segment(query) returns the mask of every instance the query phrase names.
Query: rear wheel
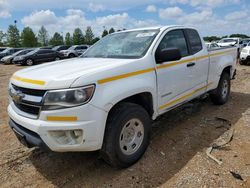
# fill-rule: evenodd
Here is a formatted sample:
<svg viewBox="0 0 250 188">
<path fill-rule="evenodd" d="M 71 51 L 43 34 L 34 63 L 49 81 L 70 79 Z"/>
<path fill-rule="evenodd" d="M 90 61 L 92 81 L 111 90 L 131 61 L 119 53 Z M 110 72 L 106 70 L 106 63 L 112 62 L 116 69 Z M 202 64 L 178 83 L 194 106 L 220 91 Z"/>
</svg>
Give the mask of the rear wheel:
<svg viewBox="0 0 250 188">
<path fill-rule="evenodd" d="M 31 59 L 27 59 L 26 61 L 26 65 L 31 66 L 34 64 L 33 60 Z"/>
<path fill-rule="evenodd" d="M 230 95 L 230 90 L 231 86 L 230 79 L 230 75 L 228 74 L 229 73 L 223 72 L 221 77 L 217 88 L 214 92 L 210 94 L 210 97 L 213 103 L 217 105 L 221 105 L 225 104 L 228 100 Z"/>
<path fill-rule="evenodd" d="M 55 59 L 55 61 L 59 61 L 60 59 L 61 58 L 57 56 Z"/>
<path fill-rule="evenodd" d="M 76 57 L 74 54 L 69 54 L 69 58 L 72 58 Z"/>
<path fill-rule="evenodd" d="M 151 121 L 148 114 L 145 109 L 140 106 L 136 104 L 130 103 L 121 103 L 113 110 L 109 116 L 106 127 L 105 135 L 102 149 L 101 150 L 101 155 L 104 160 L 112 166 L 122 168 L 127 167 L 133 164 L 140 159 L 146 150 L 149 143 L 151 126 Z"/>
</svg>

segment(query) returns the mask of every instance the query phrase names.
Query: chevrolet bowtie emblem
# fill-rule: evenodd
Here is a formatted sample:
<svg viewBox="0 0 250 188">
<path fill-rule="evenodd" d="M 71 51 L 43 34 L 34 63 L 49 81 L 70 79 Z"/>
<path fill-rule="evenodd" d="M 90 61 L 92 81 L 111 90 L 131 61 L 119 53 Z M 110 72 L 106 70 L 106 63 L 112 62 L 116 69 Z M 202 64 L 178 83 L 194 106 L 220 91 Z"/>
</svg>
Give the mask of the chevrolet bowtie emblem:
<svg viewBox="0 0 250 188">
<path fill-rule="evenodd" d="M 15 103 L 20 104 L 21 103 L 23 98 L 25 97 L 25 93 L 24 95 L 21 91 L 16 91 L 12 89 L 10 89 L 10 95 L 12 99 Z"/>
</svg>

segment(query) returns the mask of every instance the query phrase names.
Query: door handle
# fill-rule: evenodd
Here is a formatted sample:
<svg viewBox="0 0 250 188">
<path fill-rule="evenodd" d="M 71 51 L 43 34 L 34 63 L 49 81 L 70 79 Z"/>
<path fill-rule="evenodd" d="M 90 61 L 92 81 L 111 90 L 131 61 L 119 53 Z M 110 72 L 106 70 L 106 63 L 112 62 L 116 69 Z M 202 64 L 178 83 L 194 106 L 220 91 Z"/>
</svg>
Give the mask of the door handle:
<svg viewBox="0 0 250 188">
<path fill-rule="evenodd" d="M 191 62 L 187 64 L 187 67 L 190 67 L 195 66 L 195 62 Z"/>
</svg>

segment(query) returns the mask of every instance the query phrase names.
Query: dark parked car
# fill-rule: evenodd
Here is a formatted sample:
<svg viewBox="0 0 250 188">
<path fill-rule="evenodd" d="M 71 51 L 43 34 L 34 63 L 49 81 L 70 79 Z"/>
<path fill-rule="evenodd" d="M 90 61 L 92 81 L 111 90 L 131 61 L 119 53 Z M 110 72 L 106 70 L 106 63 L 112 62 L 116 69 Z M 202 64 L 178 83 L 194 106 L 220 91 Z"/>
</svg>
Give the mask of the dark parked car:
<svg viewBox="0 0 250 188">
<path fill-rule="evenodd" d="M 9 55 L 11 55 L 18 51 L 23 50 L 20 48 L 7 48 L 1 52 L 0 53 L 0 59 L 1 59 L 6 56 Z"/>
<path fill-rule="evenodd" d="M 35 49 L 23 49 L 25 50 L 21 50 L 11 55 L 6 56 L 1 59 L 1 63 L 2 62 L 5 64 L 11 64 L 14 58 L 21 55 L 24 55 L 34 50 Z"/>
<path fill-rule="evenodd" d="M 62 50 L 66 50 L 71 47 L 67 45 L 60 45 L 59 46 L 55 46 L 55 47 L 51 49 L 57 51 L 58 51 L 58 52 Z"/>
<path fill-rule="evenodd" d="M 49 49 L 42 49 L 38 48 L 24 55 L 18 56 L 13 59 L 13 63 L 17 64 L 28 65 L 30 66 L 34 64 L 59 60 L 61 59 L 61 56 L 59 52 Z"/>
</svg>

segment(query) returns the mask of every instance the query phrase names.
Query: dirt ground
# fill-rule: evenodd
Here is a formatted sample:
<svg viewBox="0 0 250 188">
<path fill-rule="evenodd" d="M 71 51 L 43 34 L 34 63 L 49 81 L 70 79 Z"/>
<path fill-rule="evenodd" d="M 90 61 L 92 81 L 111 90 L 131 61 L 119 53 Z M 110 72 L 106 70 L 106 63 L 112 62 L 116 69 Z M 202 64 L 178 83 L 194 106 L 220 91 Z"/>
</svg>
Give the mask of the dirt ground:
<svg viewBox="0 0 250 188">
<path fill-rule="evenodd" d="M 100 159 L 97 152 L 85 153 L 60 153 L 44 152 L 37 149 L 27 149 L 19 143 L 8 126 L 8 118 L 6 110 L 8 102 L 7 88 L 9 79 L 14 72 L 24 67 L 11 65 L 0 65 L 0 187 L 126 187 L 210 187 L 250 187 L 250 66 L 238 66 L 237 79 L 232 81 L 232 91 L 230 100 L 225 106 L 214 106 L 209 99 L 199 100 L 194 101 L 180 108 L 170 112 L 163 116 L 153 123 L 153 132 L 151 144 L 143 157 L 139 162 L 127 169 L 120 170 L 112 168 Z M 232 129 L 234 130 L 233 140 L 221 148 L 213 150 L 212 155 L 223 162 L 220 166 L 206 155 L 207 148 L 212 145 L 217 138 L 222 137 Z M 231 171 L 241 175 L 243 180 L 236 179 L 230 172 Z"/>
</svg>

